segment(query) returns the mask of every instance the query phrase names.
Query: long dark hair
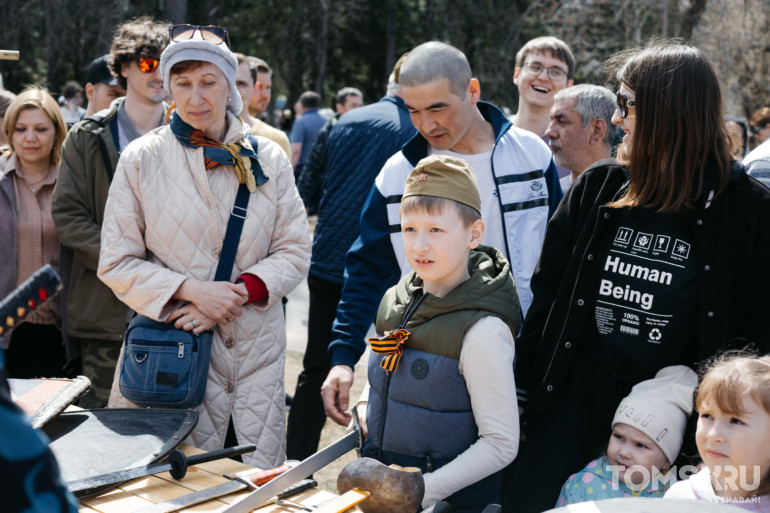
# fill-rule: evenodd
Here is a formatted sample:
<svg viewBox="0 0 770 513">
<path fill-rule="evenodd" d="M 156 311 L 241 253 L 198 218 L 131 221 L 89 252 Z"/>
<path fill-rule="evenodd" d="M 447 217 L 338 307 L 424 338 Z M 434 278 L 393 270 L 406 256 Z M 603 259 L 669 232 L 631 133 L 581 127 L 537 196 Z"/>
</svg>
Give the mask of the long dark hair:
<svg viewBox="0 0 770 513">
<path fill-rule="evenodd" d="M 615 63 L 617 80 L 635 93 L 636 107 L 636 120 L 629 150 L 624 143 L 618 150 L 618 159 L 630 172 L 630 186 L 621 198 L 609 205 L 614 207 L 645 206 L 667 214 L 693 209 L 704 188 L 704 169 L 708 163 L 719 170 L 717 194 L 726 186 L 731 158 L 729 138 L 725 129 L 721 89 L 715 72 L 710 62 L 700 50 L 677 41 L 654 40 L 642 49 L 631 50 L 614 56 L 609 63 L 610 68 Z"/>
</svg>

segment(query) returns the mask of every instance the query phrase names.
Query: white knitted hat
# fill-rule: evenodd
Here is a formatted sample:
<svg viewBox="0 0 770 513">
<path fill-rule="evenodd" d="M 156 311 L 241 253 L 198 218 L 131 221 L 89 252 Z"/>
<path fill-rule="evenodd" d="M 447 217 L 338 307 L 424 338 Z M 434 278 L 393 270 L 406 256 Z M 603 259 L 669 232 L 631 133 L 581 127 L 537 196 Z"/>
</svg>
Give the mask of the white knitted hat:
<svg viewBox="0 0 770 513">
<path fill-rule="evenodd" d="M 230 91 L 230 97 L 227 103 L 227 110 L 235 116 L 240 115 L 243 107 L 240 95 L 236 87 L 235 76 L 238 69 L 237 59 L 224 42 L 217 45 L 201 38 L 200 34 L 196 31 L 193 38 L 185 41 L 171 41 L 161 55 L 160 62 L 160 71 L 163 78 L 164 88 L 170 94 L 169 78 L 171 69 L 176 63 L 189 60 L 195 60 L 208 62 L 217 66 L 227 79 Z"/>
<path fill-rule="evenodd" d="M 616 411 L 612 424 L 622 423 L 638 429 L 651 438 L 665 454 L 670 464 L 674 462 L 680 451 L 688 419 L 693 409 L 693 394 L 698 382 L 697 374 L 688 367 L 679 365 L 662 368 L 656 375 L 655 378 L 641 382 L 633 387 L 630 394 L 622 400 Z"/>
</svg>

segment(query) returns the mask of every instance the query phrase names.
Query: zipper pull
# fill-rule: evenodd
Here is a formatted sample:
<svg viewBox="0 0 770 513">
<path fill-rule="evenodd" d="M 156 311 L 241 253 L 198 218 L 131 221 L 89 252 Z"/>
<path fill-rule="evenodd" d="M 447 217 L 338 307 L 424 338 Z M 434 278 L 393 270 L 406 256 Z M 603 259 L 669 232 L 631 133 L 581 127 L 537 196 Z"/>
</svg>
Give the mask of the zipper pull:
<svg viewBox="0 0 770 513">
<path fill-rule="evenodd" d="M 179 351 L 178 352 L 178 358 L 182 359 L 184 356 L 184 343 L 180 342 L 178 344 Z"/>
<path fill-rule="evenodd" d="M 426 468 L 427 472 L 432 472 L 433 470 L 432 459 L 431 461 L 430 455 L 426 455 Z"/>
</svg>

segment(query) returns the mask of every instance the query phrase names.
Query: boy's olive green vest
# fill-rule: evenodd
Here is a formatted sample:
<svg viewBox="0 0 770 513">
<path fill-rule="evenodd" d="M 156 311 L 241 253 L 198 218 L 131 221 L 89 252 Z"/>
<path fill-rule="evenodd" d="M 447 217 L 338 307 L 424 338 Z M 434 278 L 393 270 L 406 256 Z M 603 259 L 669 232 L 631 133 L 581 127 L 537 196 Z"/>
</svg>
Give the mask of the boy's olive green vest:
<svg viewBox="0 0 770 513">
<path fill-rule="evenodd" d="M 514 335 L 518 332 L 521 319 L 519 303 L 509 265 L 500 252 L 492 248 L 480 247 L 469 255 L 470 278 L 443 297 L 428 295 L 421 298 L 422 281 L 412 272 L 386 293 L 379 310 L 376 323 L 378 334 L 397 330 L 408 311 L 415 310 L 406 322 L 405 329 L 410 332 L 396 370 L 390 373 L 379 365 L 388 355 L 374 354 L 370 356 L 368 372 L 370 385 L 367 419 L 369 438 L 364 448 L 364 456 L 374 457 L 387 464 L 418 467 L 424 472 L 433 471 L 450 462 L 479 439 L 466 382 L 457 365 L 467 329 L 486 315 L 499 317 L 508 325 Z M 453 507 L 487 504 L 497 498 L 500 476 L 496 474 L 465 488 L 449 498 Z M 422 300 L 415 309 L 412 302 Z"/>
<path fill-rule="evenodd" d="M 455 359 L 459 358 L 464 334 L 476 321 L 486 316 L 495 316 L 507 323 L 515 337 L 518 332 L 521 322 L 521 310 L 508 263 L 499 251 L 490 247 L 480 246 L 469 255 L 469 279 L 459 285 L 445 297 L 427 296 L 405 326 L 410 333 L 408 347 Z M 375 325 L 377 333 L 383 334 L 397 329 L 412 299 L 422 289 L 422 280 L 412 271 L 395 286 L 387 291 L 380 304 Z M 438 322 L 427 322 L 439 316 Z"/>
</svg>

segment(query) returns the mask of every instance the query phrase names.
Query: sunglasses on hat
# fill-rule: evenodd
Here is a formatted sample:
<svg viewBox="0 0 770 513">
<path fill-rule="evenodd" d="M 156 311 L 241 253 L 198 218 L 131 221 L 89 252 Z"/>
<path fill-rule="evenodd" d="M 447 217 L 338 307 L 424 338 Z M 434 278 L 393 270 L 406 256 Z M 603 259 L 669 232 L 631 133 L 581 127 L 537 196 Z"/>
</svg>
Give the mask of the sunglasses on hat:
<svg viewBox="0 0 770 513">
<path fill-rule="evenodd" d="M 169 29 L 169 36 L 171 41 L 178 42 L 192 39 L 196 31 L 200 32 L 202 39 L 217 45 L 225 41 L 229 49 L 230 43 L 227 29 L 222 27 L 210 25 L 205 26 L 201 26 L 185 24 L 171 26 Z"/>
<path fill-rule="evenodd" d="M 137 62 L 139 69 L 142 73 L 151 73 L 153 72 L 158 68 L 159 60 L 155 58 L 150 58 L 138 57 Z"/>
<path fill-rule="evenodd" d="M 624 119 L 628 116 L 629 112 L 629 107 L 633 107 L 637 104 L 635 100 L 629 100 L 627 96 L 619 91 L 616 94 L 617 108 L 620 118 Z"/>
</svg>

